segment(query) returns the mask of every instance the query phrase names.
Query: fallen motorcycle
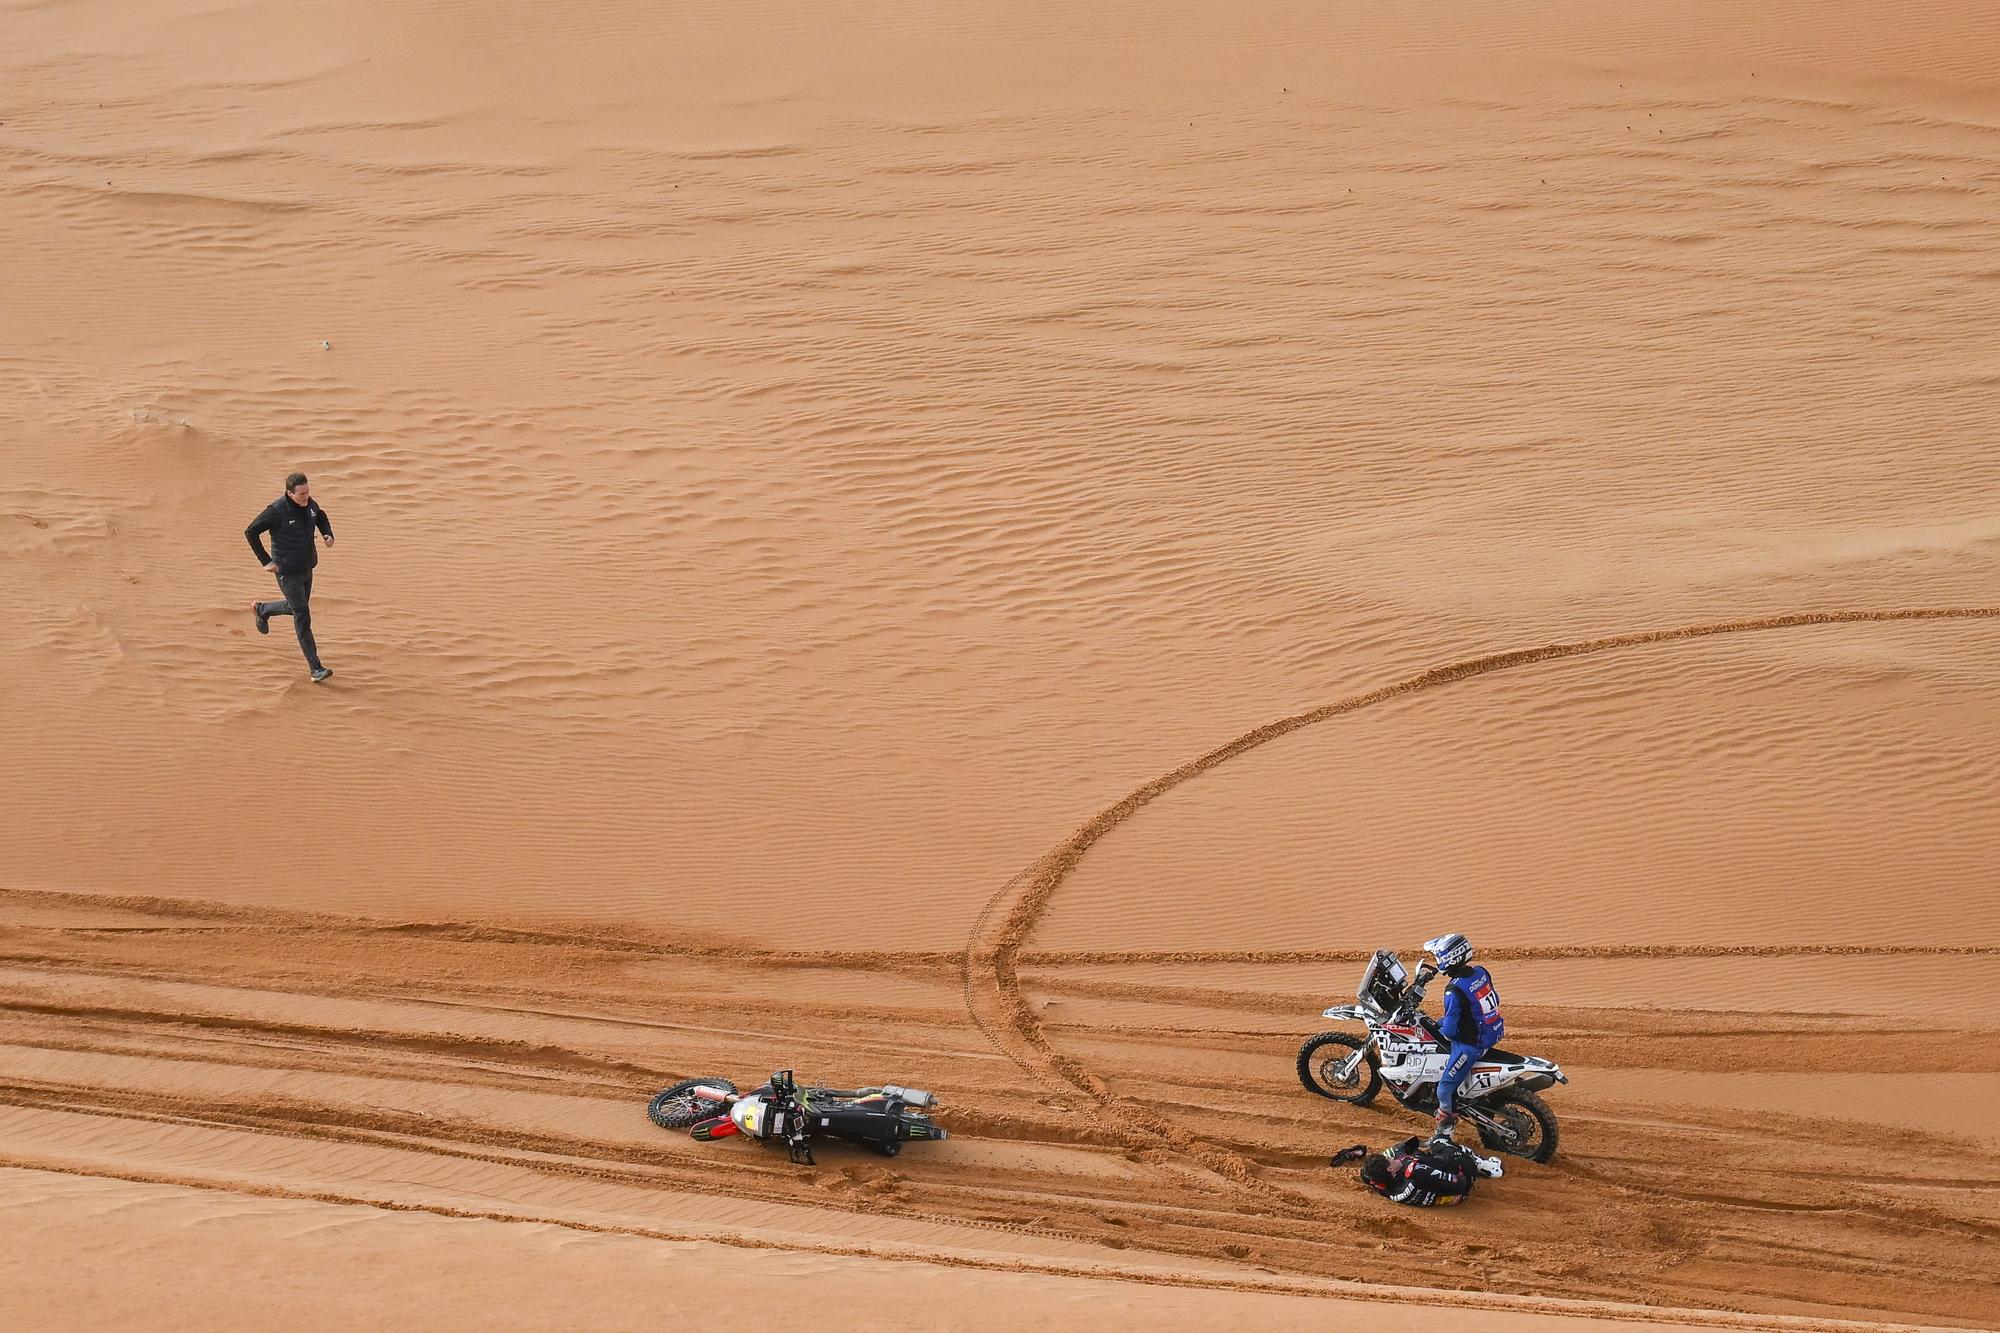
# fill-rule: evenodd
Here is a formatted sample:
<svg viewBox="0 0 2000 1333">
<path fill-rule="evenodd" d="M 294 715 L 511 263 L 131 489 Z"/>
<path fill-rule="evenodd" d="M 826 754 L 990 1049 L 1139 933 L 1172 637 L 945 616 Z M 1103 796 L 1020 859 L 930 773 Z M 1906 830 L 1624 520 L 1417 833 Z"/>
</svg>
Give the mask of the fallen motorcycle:
<svg viewBox="0 0 2000 1333">
<path fill-rule="evenodd" d="M 781 1070 L 752 1092 L 742 1093 L 727 1078 L 686 1079 L 656 1094 L 647 1108 L 649 1119 L 664 1129 L 688 1129 L 691 1137 L 704 1143 L 739 1135 L 760 1141 L 783 1141 L 794 1164 L 815 1165 L 811 1144 L 814 1139 L 830 1138 L 860 1144 L 886 1157 L 897 1157 L 905 1142 L 945 1140 L 949 1134 L 923 1112 L 937 1106 L 936 1096 L 926 1091 L 894 1085 L 849 1090 L 798 1086 L 791 1070 Z"/>
<path fill-rule="evenodd" d="M 1324 1032 L 1307 1039 L 1297 1055 L 1297 1074 L 1306 1089 L 1320 1096 L 1358 1106 L 1368 1106 L 1385 1086 L 1404 1108 L 1429 1115 L 1437 1110 L 1437 1086 L 1452 1049 L 1420 1009 L 1425 987 L 1437 972 L 1425 961 L 1412 981 L 1396 954 L 1379 949 L 1370 961 L 1357 992 L 1359 1004 L 1328 1007 L 1322 1017 L 1360 1021 L 1368 1031 L 1365 1039 L 1339 1032 Z M 1569 1080 L 1553 1061 L 1494 1048 L 1474 1064 L 1455 1096 L 1456 1110 L 1475 1127 L 1484 1146 L 1539 1162 L 1548 1162 L 1557 1151 L 1559 1128 L 1555 1115 L 1538 1092 Z"/>
</svg>

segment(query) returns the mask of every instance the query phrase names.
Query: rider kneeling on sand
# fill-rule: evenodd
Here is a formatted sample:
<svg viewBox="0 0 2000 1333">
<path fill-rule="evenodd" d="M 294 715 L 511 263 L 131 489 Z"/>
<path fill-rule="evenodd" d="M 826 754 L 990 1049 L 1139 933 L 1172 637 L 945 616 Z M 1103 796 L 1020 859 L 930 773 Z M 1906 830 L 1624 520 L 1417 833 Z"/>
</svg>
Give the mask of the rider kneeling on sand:
<svg viewBox="0 0 2000 1333">
<path fill-rule="evenodd" d="M 1437 1116 L 1432 1142 L 1449 1141 L 1457 1123 L 1455 1095 L 1475 1063 L 1506 1036 L 1497 988 L 1487 968 L 1472 965 L 1472 947 L 1464 934 L 1452 933 L 1425 942 L 1424 949 L 1447 980 L 1442 1021 L 1437 1026 L 1439 1039 L 1450 1042 L 1451 1054 L 1437 1085 Z M 1421 1003 L 1421 984 L 1414 990 L 1415 1001 Z"/>
</svg>

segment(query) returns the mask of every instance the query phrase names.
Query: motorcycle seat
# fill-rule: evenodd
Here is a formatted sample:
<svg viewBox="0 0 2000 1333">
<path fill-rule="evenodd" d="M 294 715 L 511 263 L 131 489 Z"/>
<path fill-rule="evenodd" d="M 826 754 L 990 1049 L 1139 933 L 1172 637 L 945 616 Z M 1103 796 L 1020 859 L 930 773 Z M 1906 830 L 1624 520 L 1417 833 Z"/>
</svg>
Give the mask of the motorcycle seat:
<svg viewBox="0 0 2000 1333">
<path fill-rule="evenodd" d="M 1498 1047 L 1494 1047 L 1487 1050 L 1481 1058 L 1513 1062 L 1523 1062 L 1527 1057 Z"/>
</svg>

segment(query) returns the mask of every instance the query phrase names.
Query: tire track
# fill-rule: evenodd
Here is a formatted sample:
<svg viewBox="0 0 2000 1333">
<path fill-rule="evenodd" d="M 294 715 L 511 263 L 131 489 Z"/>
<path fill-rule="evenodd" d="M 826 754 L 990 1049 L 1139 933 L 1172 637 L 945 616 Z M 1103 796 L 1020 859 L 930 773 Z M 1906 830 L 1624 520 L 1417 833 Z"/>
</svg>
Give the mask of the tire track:
<svg viewBox="0 0 2000 1333">
<path fill-rule="evenodd" d="M 1159 796 L 1242 755 L 1296 731 L 1382 703 L 1497 672 L 1553 661 L 1720 636 L 1822 625 L 2000 619 L 2000 607 L 1974 606 L 1807 612 L 1724 621 L 1561 642 L 1476 656 L 1428 669 L 1385 686 L 1271 722 L 1246 733 L 1146 783 L 1102 811 L 996 891 L 977 918 L 964 951 L 961 973 L 968 1012 L 992 1044 L 1053 1095 L 1083 1094 L 1107 1129 L 1140 1151 L 1177 1153 L 1237 1187 L 1249 1186 L 1257 1175 L 1255 1165 L 1238 1153 L 1204 1139 L 1134 1099 L 1118 1093 L 1076 1059 L 1055 1048 L 1022 994 L 1017 968 L 1028 959 L 1026 944 L 1054 895 L 1092 846 Z M 1131 961 L 1131 955 L 1061 954 L 1065 961 Z M 1341 955 L 1305 952 L 1270 956 L 1290 961 L 1341 960 Z M 1584 950 L 1547 956 L 1671 956 L 1665 949 L 1640 955 Z M 1200 958 L 1201 954 L 1166 955 L 1165 960 Z"/>
<path fill-rule="evenodd" d="M 1683 1129 L 1603 1125 L 1605 1156 L 1559 1165 L 1520 1206 L 1520 1234 L 1475 1236 L 1443 1221 L 1386 1217 L 1324 1170 L 1320 1119 L 1286 1114 L 1246 1122 L 1240 1096 L 1176 1103 L 1189 1079 L 1146 1050 L 1063 1052 L 1053 1042 L 1077 1040 L 1029 1007 L 1017 975 L 1037 920 L 1091 844 L 1157 794 L 1282 732 L 1401 693 L 1474 674 L 1462 663 L 1256 731 L 1142 788 L 1024 868 L 986 902 L 967 946 L 939 977 L 935 956 L 717 950 L 662 935 L 386 922 L 148 900 L 123 904 L 155 919 L 114 926 L 100 897 L 0 891 L 5 951 L 19 970 L 0 1006 L 23 1047 L 165 1056 L 142 1089 L 115 1066 L 48 1062 L 1 1079 L 0 1103 L 20 1110 L 286 1139 L 308 1163 L 363 1149 L 412 1153 L 447 1183 L 483 1170 L 521 1171 L 602 1192 L 629 1189 L 733 1196 L 751 1205 L 794 1204 L 1004 1237 L 1254 1266 L 1301 1293 L 1328 1277 L 1423 1286 L 1423 1304 L 1526 1309 L 1511 1292 L 1644 1304 L 1663 1322 L 1720 1323 L 1686 1308 L 1721 1303 L 1810 1313 L 1837 1308 L 1950 1315 L 1936 1294 L 1992 1238 L 1947 1207 L 1809 1174 L 1764 1201 L 1733 1188 L 1731 1169 L 1689 1169 L 1690 1153 L 1740 1152 L 1745 1124 L 1731 1116 Z M 932 987 L 924 1009 L 951 1026 L 962 1002 L 988 1041 L 954 1037 L 930 1054 L 956 1062 L 943 1086 L 973 1137 L 994 1143 L 947 1170 L 814 1179 L 742 1155 L 686 1158 L 630 1136 L 586 1105 L 649 1081 L 650 1044 L 634 1030 L 658 1028 L 672 1044 L 671 1066 L 691 1073 L 740 1063 L 750 1037 L 685 1015 L 651 1016 L 652 972 L 631 972 L 646 953 L 726 978 L 734 994 L 787 998 L 798 965 L 875 969 Z M 1739 1242 L 1748 1217 L 1769 1246 L 1820 1248 L 1814 1288 L 1779 1274 L 1735 1296 L 1712 1286 L 1704 1261 Z M 494 1087 L 492 1103 L 377 1093 L 335 1082 L 277 1085 L 238 1066 L 425 1083 L 424 1061 L 442 1061 L 441 1081 Z M 842 1044 L 882 1038 L 874 1008 L 830 995 L 786 1018 Z M 126 1178 L 178 1168 L 106 1139 L 53 1165 Z M 596 1224 L 536 1188 L 495 1200 L 494 1216 Z M 279 1189 L 330 1185 L 356 1204 L 398 1200 L 392 1176 L 381 1181 L 284 1178 Z M 926 1255 L 837 1235 L 772 1247 L 925 1260 Z M 214 973 L 272 931 L 285 943 L 212 996 Z M 1001 1260 L 1000 1271 L 1092 1269 L 1096 1260 L 1025 1253 Z M 520 1094 L 546 1094 L 553 1075 L 586 1112 L 573 1126 Z M 191 1168 L 207 1188 L 261 1187 L 221 1160 Z M 1824 1145 L 1822 1127 L 1797 1125 L 1779 1147 L 1802 1164 Z M 1690 635 L 1684 631 L 1551 647 L 1557 656 Z M 1745 1327 L 1854 1327 L 1749 1314 Z M 1983 610 L 1869 615 L 1873 619 L 2000 616 Z M 1148 957 L 1051 954 L 1060 963 L 1148 961 Z M 1184 1271 L 1178 1285 L 1229 1286 L 1231 1277 Z M 663 1219 L 643 1206 L 624 1218 L 646 1235 Z M 1926 956 L 1931 950 L 1784 950 Z M 1214 952 L 1220 961 L 1269 961 L 1271 954 Z M 688 1227 L 683 1233 L 734 1244 L 740 1238 Z M 1502 653 L 1479 670 L 1535 659 Z M 930 1019 L 895 1036 L 929 1038 Z M 1596 1168 L 1628 1182 L 1608 1189 Z"/>
<path fill-rule="evenodd" d="M 14 1115 L 80 1117 L 138 1132 L 62 1131 L 23 1161 L 39 1130 L 8 1145 L 15 1162 L 126 1177 L 168 1171 L 213 1188 L 333 1189 L 350 1197 L 492 1209 L 502 1215 L 701 1231 L 669 1202 L 682 1193 L 947 1228 L 971 1228 L 1026 1264 L 1124 1265 L 1139 1255 L 1185 1260 L 1190 1285 L 1212 1285 L 1202 1265 L 1226 1261 L 1305 1287 L 1326 1278 L 1427 1287 L 1450 1305 L 1467 1284 L 1498 1301 L 1550 1292 L 1577 1301 L 1641 1302 L 1679 1317 L 1712 1303 L 1813 1314 L 1835 1303 L 1784 1281 L 1739 1299 L 1677 1273 L 1753 1213 L 1705 1197 L 1734 1193 L 1729 1172 L 1684 1170 L 1688 1149 L 1742 1134 L 1730 1119 L 1605 1144 L 1628 1153 L 1649 1193 L 1619 1192 L 1559 1168 L 1524 1206 L 1525 1231 L 1472 1247 L 1455 1224 L 1390 1217 L 1324 1169 L 1319 1118 L 1287 1114 L 1245 1120 L 1240 1095 L 1176 1102 L 1189 1080 L 1183 1070 L 1089 1060 L 1161 1118 L 1149 1123 L 1041 1110 L 1046 1090 L 959 1029 L 944 1093 L 978 1148 L 962 1160 L 908 1173 L 873 1162 L 807 1177 L 758 1153 L 694 1153 L 636 1132 L 649 1059 L 626 1014 L 645 979 L 571 972 L 590 945 L 506 943 L 509 992 L 563 994 L 565 1028 L 441 1028 L 432 1008 L 469 992 L 461 941 L 434 938 L 390 950 L 367 921 L 322 939 L 296 938 L 267 966 L 248 965 L 213 995 L 212 976 L 242 951 L 232 935 L 183 938 L 164 955 L 145 932 L 64 934 L 69 960 L 126 983 L 110 994 L 80 987 L 75 966 L 21 971 L 0 1009 L 17 1062 L 0 1082 L 0 1102 Z M 1787 1243 L 1833 1245 L 1828 1262 L 1851 1281 L 1853 1310 L 1938 1313 L 1932 1292 L 1974 1258 L 1979 1237 L 1936 1251 L 1952 1212 L 1877 1208 L 1871 1194 L 1807 1174 L 1786 1195 L 1802 1207 L 1754 1212 Z M 739 1038 L 690 1023 L 672 1029 L 671 1067 L 687 1074 L 742 1063 Z M 1151 1126 L 1182 1128 L 1191 1142 L 1252 1164 L 1258 1188 L 1236 1188 Z M 241 1169 L 232 1146 L 174 1146 L 182 1130 L 289 1144 L 285 1172 L 271 1177 L 267 1150 L 251 1148 Z M 783 966 L 732 974 L 735 994 L 784 995 L 795 984 Z M 922 1259 L 880 1239 L 862 1241 L 836 1220 L 824 1241 L 863 1253 Z M 873 1027 L 863 1012 L 839 1008 L 823 1035 L 850 1041 Z M 1885 1260 L 1901 1266 L 1896 1304 L 1863 1284 Z M 412 1202 L 398 1185 L 413 1170 L 422 1182 L 464 1194 Z M 1800 1129 L 1783 1146 L 1803 1164 L 1825 1143 Z M 112 1062 L 42 1060 L 30 1052 L 102 1051 Z M 607 1117 L 596 1110 L 627 1080 L 632 1109 Z M 419 1165 L 351 1160 L 344 1154 L 392 1151 Z M 1089 1255 L 1034 1253 L 1047 1243 L 1090 1247 Z M 131 1071 L 117 1062 L 132 1055 L 160 1057 L 150 1069 Z M 66 919 L 88 925 L 103 919 L 82 905 Z M 369 1001 L 356 1010 L 321 1009 L 331 999 Z M 437 1082 L 479 1091 L 431 1098 Z M 518 1189 L 481 1172 L 522 1172 Z M 23 932 L 50 943 L 49 918 Z M 303 1076 L 276 1082 L 249 1067 Z M 941 988 L 951 1014 L 962 996 Z"/>
<path fill-rule="evenodd" d="M 1681 945 L 1521 946 L 1481 947 L 1482 956 L 1498 961 L 1571 961 L 1594 960 L 1633 961 L 1679 959 L 1921 958 L 2000 957 L 2000 945 L 1857 945 L 1817 944 L 1729 945 L 1696 943 Z M 1152 963 L 1171 964 L 1213 964 L 1248 963 L 1263 965 L 1358 963 L 1368 960 L 1374 951 L 1358 949 L 1320 949 L 1312 950 L 1023 950 L 1016 959 L 1020 964 L 1043 967 Z"/>
<path fill-rule="evenodd" d="M 1032 1258 L 1001 1260 L 941 1251 L 916 1252 L 788 1238 L 771 1239 L 727 1231 L 615 1225 L 525 1210 L 482 1209 L 241 1182 L 219 1186 L 206 1179 L 167 1172 L 95 1169 L 6 1158 L 4 1165 L 80 1177 L 225 1191 L 250 1197 L 318 1202 L 460 1219 L 539 1224 L 585 1233 L 684 1243 L 705 1242 L 746 1250 L 924 1263 L 948 1268 L 1120 1281 L 1175 1288 L 1338 1298 L 1401 1307 L 1412 1306 L 1624 1321 L 1653 1325 L 1800 1333 L 1928 1333 L 1925 1325 L 1661 1307 L 1557 1298 L 1301 1279 L 1274 1275 L 1238 1278 L 1090 1265 Z"/>
<path fill-rule="evenodd" d="M 670 931 L 612 927 L 575 931 L 533 930 L 447 920 L 418 922 L 259 905 L 249 906 L 212 901 L 125 894 L 94 894 L 62 889 L 0 886 L 0 902 L 35 908 L 130 913 L 182 924 L 71 925 L 47 929 L 51 934 L 68 938 L 212 935 L 233 932 L 249 935 L 289 934 L 301 931 L 416 941 L 529 946 L 769 968 L 819 969 L 902 974 L 920 977 L 949 976 L 960 967 L 959 951 L 771 948 L 736 942 L 723 943 Z M 33 955 L 4 955 L 8 961 L 39 963 L 49 961 Z"/>
</svg>

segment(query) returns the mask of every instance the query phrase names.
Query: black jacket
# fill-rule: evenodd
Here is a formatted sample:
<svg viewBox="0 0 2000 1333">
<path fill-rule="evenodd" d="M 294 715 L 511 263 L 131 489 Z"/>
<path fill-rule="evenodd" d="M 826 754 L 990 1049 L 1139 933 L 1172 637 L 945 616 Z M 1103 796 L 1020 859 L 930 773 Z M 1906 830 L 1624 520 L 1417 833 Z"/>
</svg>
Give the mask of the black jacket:
<svg viewBox="0 0 2000 1333">
<path fill-rule="evenodd" d="M 1469 1195 L 1478 1176 L 1475 1153 L 1457 1143 L 1426 1144 L 1413 1137 L 1388 1149 L 1365 1162 L 1360 1176 L 1366 1185 L 1398 1203 L 1424 1207 L 1459 1204 Z"/>
<path fill-rule="evenodd" d="M 314 528 L 331 538 L 332 530 L 326 512 L 312 499 L 304 507 L 294 503 L 287 495 L 282 495 L 258 515 L 245 530 L 245 535 L 260 564 L 276 564 L 281 575 L 296 575 L 308 572 L 316 566 L 318 557 L 314 541 Z M 271 550 L 268 555 L 261 538 L 266 531 L 271 534 Z"/>
</svg>

